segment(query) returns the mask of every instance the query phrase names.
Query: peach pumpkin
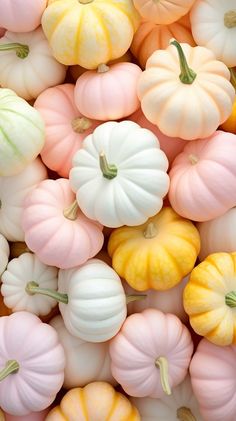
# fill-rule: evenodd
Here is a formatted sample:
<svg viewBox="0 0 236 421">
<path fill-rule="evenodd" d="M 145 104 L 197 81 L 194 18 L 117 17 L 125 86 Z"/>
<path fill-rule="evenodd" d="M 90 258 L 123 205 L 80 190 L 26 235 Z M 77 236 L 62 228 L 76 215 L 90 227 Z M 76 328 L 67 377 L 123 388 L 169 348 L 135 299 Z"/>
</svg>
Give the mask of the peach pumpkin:
<svg viewBox="0 0 236 421">
<path fill-rule="evenodd" d="M 138 65 L 131 63 L 118 63 L 110 66 L 100 65 L 96 71 L 92 70 L 86 72 L 78 78 L 75 88 L 75 103 L 79 111 L 89 118 L 100 120 L 115 120 L 123 118 L 134 112 L 139 108 L 140 104 L 137 94 L 137 87 L 139 78 L 142 72 Z"/>
<path fill-rule="evenodd" d="M 195 0 L 157 0 L 159 1 L 153 0 L 134 0 L 134 4 L 136 8 L 140 14 L 145 20 L 164 25 L 169 24 L 175 22 L 183 16 L 187 14 L 192 6 Z"/>
<path fill-rule="evenodd" d="M 63 177 L 68 177 L 72 164 L 72 158 L 76 151 L 81 147 L 83 139 L 88 135 L 92 133 L 99 123 L 84 117 L 77 109 L 74 100 L 74 84 L 64 84 L 51 88 L 47 89 L 42 93 L 38 97 L 34 104 L 34 106 L 39 112 L 45 123 L 46 136 L 45 145 L 41 152 L 41 156 L 43 161 L 47 167 L 56 172 Z"/>
<path fill-rule="evenodd" d="M 41 21 L 41 17 L 45 9 L 47 4 L 47 0 L 9 0 L 5 0 L 0 2 L 0 25 L 8 30 L 16 32 L 27 32 L 32 31 L 39 26 Z"/>
</svg>

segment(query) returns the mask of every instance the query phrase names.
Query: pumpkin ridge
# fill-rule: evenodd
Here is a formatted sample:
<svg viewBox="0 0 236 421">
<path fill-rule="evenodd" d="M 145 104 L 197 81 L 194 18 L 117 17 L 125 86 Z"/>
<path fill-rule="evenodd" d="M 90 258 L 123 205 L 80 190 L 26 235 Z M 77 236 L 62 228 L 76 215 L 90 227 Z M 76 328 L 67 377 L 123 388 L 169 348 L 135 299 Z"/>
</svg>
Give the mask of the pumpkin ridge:
<svg viewBox="0 0 236 421">
<path fill-rule="evenodd" d="M 130 13 L 123 9 L 122 5 L 120 5 L 121 7 L 118 6 L 118 4 L 111 2 L 111 4 L 109 4 L 110 7 L 115 9 L 119 11 L 119 12 L 124 14 L 127 18 L 132 26 L 134 32 L 136 30 L 136 26 L 133 21 L 131 17 L 130 18 Z M 100 7 L 99 3 L 96 3 L 96 7 L 99 8 L 97 7 L 101 8 Z M 106 2 L 101 2 L 101 7 L 103 10 L 103 6 L 102 3 L 105 3 L 106 5 Z"/>
<path fill-rule="evenodd" d="M 107 40 L 106 44 L 108 51 L 108 52 L 107 56 L 111 56 L 112 52 L 112 45 L 110 37 L 110 33 L 107 27 L 105 21 L 104 23 L 103 16 L 101 10 L 98 6 L 98 4 L 95 4 L 96 12 L 94 15 L 98 21 L 104 33 L 105 37 L 106 41 Z"/>
<path fill-rule="evenodd" d="M 7 143 L 14 151 L 18 157 L 22 157 L 23 156 L 13 142 L 11 142 L 10 138 L 8 136 L 1 126 L 0 127 L 0 132 L 1 132 L 3 136 L 3 141 L 4 139 L 6 144 Z"/>
<path fill-rule="evenodd" d="M 69 14 L 73 12 L 73 16 L 75 12 L 74 11 L 75 7 L 73 7 L 73 8 L 69 13 L 67 8 L 66 7 L 65 11 L 60 14 L 60 18 L 58 15 L 55 25 L 54 23 L 54 26 L 50 25 L 50 39 L 53 38 L 54 34 L 54 33 L 59 25 L 60 25 L 64 18 Z M 55 7 L 55 4 L 54 5 Z"/>
<path fill-rule="evenodd" d="M 114 391 L 113 392 L 113 399 L 111 407 L 108 414 L 107 413 L 106 421 L 109 421 L 111 416 L 112 416 L 119 402 L 120 398 L 119 394 Z"/>
<path fill-rule="evenodd" d="M 42 133 L 44 134 L 44 130 L 33 122 L 30 118 L 26 117 L 26 115 L 23 115 L 17 111 L 14 111 L 16 110 L 1 107 L 0 110 L 0 114 L 1 112 L 1 111 L 5 111 L 10 112 L 17 115 L 26 120 L 29 122 Z M 6 118 L 5 116 L 4 118 Z"/>
<path fill-rule="evenodd" d="M 74 37 L 74 55 L 77 56 L 79 55 L 80 47 L 80 39 L 82 27 L 83 20 L 85 9 L 86 8 L 81 8 L 80 15 L 79 23 Z M 69 97 L 65 92 L 65 96 L 66 98 L 68 103 L 70 104 L 70 100 Z"/>
<path fill-rule="evenodd" d="M 79 388 L 78 391 L 79 398 L 83 413 L 84 417 L 85 417 L 85 421 L 89 421 L 89 416 L 87 406 L 85 401 L 86 399 L 85 393 L 83 392 L 85 392 L 85 388 Z"/>
</svg>

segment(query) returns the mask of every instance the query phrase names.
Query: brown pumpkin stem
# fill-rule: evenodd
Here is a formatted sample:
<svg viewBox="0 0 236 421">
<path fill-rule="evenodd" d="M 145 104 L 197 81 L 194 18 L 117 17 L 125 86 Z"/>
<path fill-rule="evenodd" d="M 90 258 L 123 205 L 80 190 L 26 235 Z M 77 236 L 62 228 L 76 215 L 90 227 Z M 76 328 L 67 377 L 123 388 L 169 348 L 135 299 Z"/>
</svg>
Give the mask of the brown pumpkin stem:
<svg viewBox="0 0 236 421">
<path fill-rule="evenodd" d="M 104 73 L 110 70 L 109 66 L 108 66 L 105 64 L 100 64 L 98 67 L 97 72 L 100 73 Z"/>
<path fill-rule="evenodd" d="M 197 421 L 195 417 L 192 413 L 190 409 L 186 407 L 182 407 L 177 410 L 177 418 L 181 421 Z"/>
<path fill-rule="evenodd" d="M 146 240 L 147 239 L 151 239 L 157 236 L 158 232 L 158 231 L 155 224 L 152 222 L 150 222 L 147 226 L 143 233 L 143 234 Z"/>
<path fill-rule="evenodd" d="M 187 84 L 192 84 L 194 81 L 197 75 L 188 65 L 185 55 L 181 46 L 179 42 L 175 40 L 170 41 L 170 45 L 176 46 L 179 57 L 180 66 L 181 72 L 179 76 L 180 79 L 182 83 Z"/>
<path fill-rule="evenodd" d="M 230 81 L 233 86 L 235 89 L 236 92 L 236 72 L 233 68 L 229 68 L 230 74 L 231 76 Z"/>
<path fill-rule="evenodd" d="M 38 284 L 36 282 L 32 281 L 27 283 L 25 290 L 29 295 L 33 295 L 38 294 L 42 295 L 47 296 L 59 302 L 66 304 L 68 304 L 68 294 L 59 293 L 59 292 L 49 289 L 44 288 L 40 288 Z"/>
<path fill-rule="evenodd" d="M 155 366 L 160 369 L 160 377 L 161 383 L 163 390 L 167 395 L 171 395 L 171 389 L 169 384 L 168 373 L 168 362 L 166 358 L 161 356 L 162 357 L 157 358 L 155 362 Z"/>
<path fill-rule="evenodd" d="M 235 10 L 231 10 L 225 13 L 224 16 L 224 24 L 226 27 L 230 29 L 236 27 L 236 8 Z"/>
<path fill-rule="evenodd" d="M 76 199 L 70 206 L 64 209 L 63 214 L 66 218 L 73 221 L 77 219 L 78 213 L 78 208 L 79 210 L 78 204 Z"/>
<path fill-rule="evenodd" d="M 140 301 L 146 298 L 148 296 L 144 294 L 135 294 L 137 295 L 133 294 L 135 295 L 126 295 L 126 304 L 127 304 L 131 303 L 129 302 Z"/>
<path fill-rule="evenodd" d="M 230 291 L 232 292 L 227 293 L 225 297 L 225 301 L 226 305 L 230 307 L 231 308 L 235 308 L 236 306 L 236 292 L 234 291 Z"/>
<path fill-rule="evenodd" d="M 106 157 L 104 152 L 101 152 L 99 158 L 100 168 L 104 177 L 110 180 L 116 177 L 118 172 L 118 170 L 116 166 L 112 164 L 108 164 Z"/>
<path fill-rule="evenodd" d="M 29 53 L 29 47 L 26 45 L 25 45 L 18 43 L 9 43 L 5 44 L 0 44 L 0 52 L 3 51 L 8 51 L 13 50 L 19 58 L 23 59 L 27 57 Z"/>
<path fill-rule="evenodd" d="M 74 119 L 73 119 L 71 123 L 72 128 L 76 133 L 81 134 L 85 132 L 87 130 L 92 126 L 92 121 L 85 117 L 79 117 Z"/>
<path fill-rule="evenodd" d="M 15 360 L 10 360 L 8 361 L 7 361 L 5 366 L 0 372 L 0 381 L 4 380 L 7 377 L 12 374 L 13 374 L 17 373 L 20 367 L 19 363 Z"/>
<path fill-rule="evenodd" d="M 198 157 L 196 155 L 192 154 L 190 154 L 189 157 L 189 161 L 190 161 L 192 165 L 194 165 L 198 163 Z"/>
</svg>

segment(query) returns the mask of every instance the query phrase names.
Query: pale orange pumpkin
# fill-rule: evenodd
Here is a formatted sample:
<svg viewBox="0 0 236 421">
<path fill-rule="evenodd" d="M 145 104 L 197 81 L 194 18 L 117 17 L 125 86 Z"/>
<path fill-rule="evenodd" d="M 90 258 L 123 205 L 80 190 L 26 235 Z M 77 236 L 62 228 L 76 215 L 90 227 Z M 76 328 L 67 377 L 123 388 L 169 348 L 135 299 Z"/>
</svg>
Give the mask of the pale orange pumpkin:
<svg viewBox="0 0 236 421">
<path fill-rule="evenodd" d="M 183 16 L 187 14 L 191 8 L 195 0 L 134 0 L 135 7 L 144 19 L 155 23 L 164 25 L 169 24 L 175 22 Z"/>
</svg>

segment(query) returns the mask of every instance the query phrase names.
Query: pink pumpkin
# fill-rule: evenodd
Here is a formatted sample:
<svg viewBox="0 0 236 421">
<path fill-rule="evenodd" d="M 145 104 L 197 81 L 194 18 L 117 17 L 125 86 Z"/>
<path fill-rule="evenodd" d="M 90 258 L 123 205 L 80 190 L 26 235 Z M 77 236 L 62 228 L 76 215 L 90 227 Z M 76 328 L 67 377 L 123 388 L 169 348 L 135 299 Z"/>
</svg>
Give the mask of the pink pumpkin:
<svg viewBox="0 0 236 421">
<path fill-rule="evenodd" d="M 29 415 L 20 416 L 16 416 L 8 414 L 5 413 L 5 421 L 44 421 L 49 411 L 49 409 L 47 409 L 40 412 L 36 412 L 28 414 Z"/>
<path fill-rule="evenodd" d="M 159 398 L 166 394 L 171 395 L 171 389 L 183 381 L 187 373 L 188 368 L 193 350 L 193 345 L 189 331 L 174 314 L 166 314 L 154 309 L 148 309 L 140 313 L 133 314 L 127 318 L 118 334 L 110 342 L 111 367 L 112 375 L 122 387 L 126 393 L 134 397 L 146 397 Z"/>
<path fill-rule="evenodd" d="M 205 421 L 235 421 L 236 407 L 236 347 L 234 346 L 219 347 L 211 343 L 204 338 L 199 344 L 190 365 L 190 372 L 192 385 L 194 393 L 200 405 L 200 411 Z"/>
<path fill-rule="evenodd" d="M 4 28 L 0 28 L 0 38 L 3 37 L 6 31 Z"/>
<path fill-rule="evenodd" d="M 45 264 L 64 269 L 71 268 L 84 263 L 98 253 L 102 247 L 104 239 L 102 231 L 102 227 L 99 223 L 90 220 L 82 214 L 75 199 L 75 194 L 71 191 L 68 179 L 59 179 L 57 180 L 45 180 L 38 185 L 26 198 L 24 205 L 22 221 L 22 226 L 25 233 L 25 241 L 27 245 L 38 257 Z"/>
<path fill-rule="evenodd" d="M 218 130 L 214 135 L 206 139 L 188 142 L 183 151 L 174 161 L 169 175 L 171 180 L 169 194 L 169 199 L 172 207 L 179 215 L 192 220 L 201 222 L 213 219 L 223 214 L 236 205 L 236 167 L 235 163 L 236 149 L 236 135 Z"/>
<path fill-rule="evenodd" d="M 141 108 L 138 111 L 131 115 L 128 119 L 133 121 L 140 125 L 140 126 L 149 130 L 153 132 L 157 137 L 160 143 L 160 147 L 165 153 L 168 159 L 169 163 L 170 164 L 171 164 L 177 155 L 181 152 L 186 144 L 186 143 L 187 142 L 182 139 L 178 138 L 172 138 L 165 135 L 159 130 L 157 126 L 148 121 L 144 115 Z"/>
<path fill-rule="evenodd" d="M 75 103 L 80 112 L 89 118 L 106 121 L 109 120 L 115 120 L 123 118 L 134 112 L 141 106 L 137 94 L 137 84 L 142 71 L 136 64 L 125 62 L 114 64 L 109 67 L 103 64 L 99 66 L 97 71 L 90 70 L 84 73 L 77 79 L 75 90 Z"/>
<path fill-rule="evenodd" d="M 47 5 L 47 0 L 0 0 L 0 25 L 10 31 L 15 32 L 27 32 L 32 31 L 40 25 L 41 21 L 41 17 Z"/>
</svg>

